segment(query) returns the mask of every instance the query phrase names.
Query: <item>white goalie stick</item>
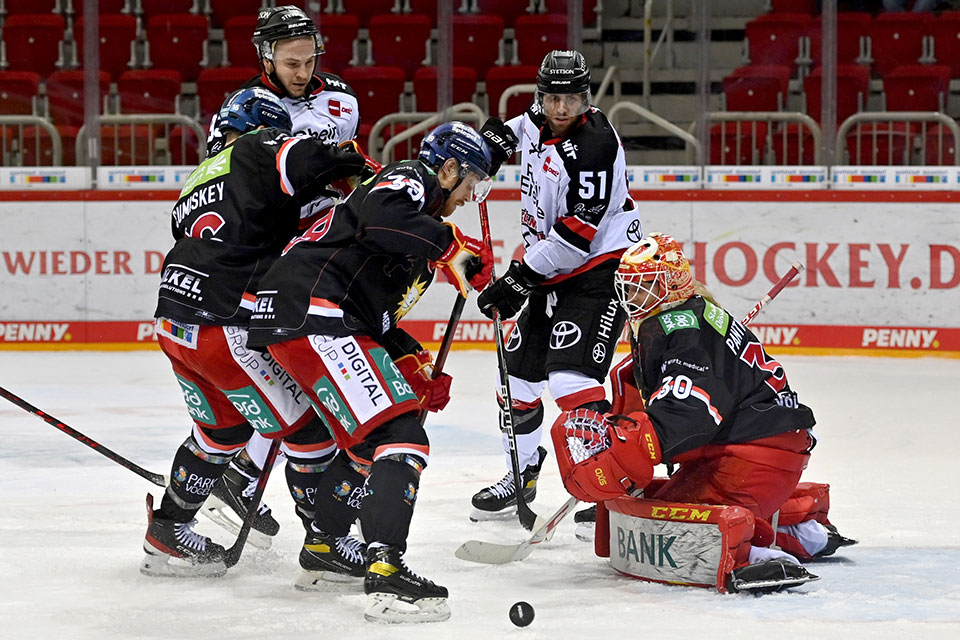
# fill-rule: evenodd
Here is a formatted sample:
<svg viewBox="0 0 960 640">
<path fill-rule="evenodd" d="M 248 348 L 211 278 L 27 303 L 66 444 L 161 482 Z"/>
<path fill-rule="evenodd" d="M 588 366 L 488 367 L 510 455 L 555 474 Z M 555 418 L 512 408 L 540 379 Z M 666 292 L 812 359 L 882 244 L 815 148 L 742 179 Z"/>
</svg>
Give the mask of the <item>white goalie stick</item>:
<svg viewBox="0 0 960 640">
<path fill-rule="evenodd" d="M 528 539 L 518 543 L 508 544 L 494 543 L 475 540 L 469 540 L 461 545 L 455 552 L 456 557 L 463 560 L 484 564 L 504 564 L 525 559 L 537 545 L 550 540 L 553 536 L 559 523 L 572 511 L 579 502 L 576 498 L 570 497 L 553 515 L 545 520 L 538 516 L 532 534 Z M 805 267 L 799 262 L 794 262 L 790 269 L 750 311 L 740 323 L 746 326 L 757 316 L 762 308 L 774 298 L 802 272 Z"/>
</svg>

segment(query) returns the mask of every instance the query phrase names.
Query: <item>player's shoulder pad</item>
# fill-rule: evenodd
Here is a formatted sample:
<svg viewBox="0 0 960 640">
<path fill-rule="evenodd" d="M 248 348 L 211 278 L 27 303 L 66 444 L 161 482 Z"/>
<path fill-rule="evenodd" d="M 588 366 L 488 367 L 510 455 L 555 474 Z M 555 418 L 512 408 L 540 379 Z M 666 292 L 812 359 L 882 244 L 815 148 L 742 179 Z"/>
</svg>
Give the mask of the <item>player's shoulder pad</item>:
<svg viewBox="0 0 960 640">
<path fill-rule="evenodd" d="M 410 198 L 418 201 L 422 198 L 423 204 L 421 211 L 433 215 L 442 205 L 444 201 L 443 191 L 436 173 L 419 160 L 404 160 L 389 164 L 375 177 L 375 187 L 401 189 L 406 181 L 410 181 L 422 186 L 422 194 L 418 193 L 419 189 L 415 187 L 406 191 Z M 385 183 L 392 183 L 397 186 L 392 187 Z"/>
<path fill-rule="evenodd" d="M 335 74 L 327 72 L 317 71 L 314 75 L 310 88 L 312 94 L 316 94 L 320 92 L 337 92 L 349 95 L 356 98 L 357 96 L 354 90 L 339 76 Z M 311 86 L 316 83 L 316 87 Z"/>
<path fill-rule="evenodd" d="M 568 172 L 572 172 L 573 169 L 590 168 L 604 169 L 611 166 L 616 158 L 620 143 L 616 136 L 612 127 L 603 113 L 592 107 L 583 117 L 583 121 L 573 130 L 567 138 L 555 146 Z"/>
</svg>

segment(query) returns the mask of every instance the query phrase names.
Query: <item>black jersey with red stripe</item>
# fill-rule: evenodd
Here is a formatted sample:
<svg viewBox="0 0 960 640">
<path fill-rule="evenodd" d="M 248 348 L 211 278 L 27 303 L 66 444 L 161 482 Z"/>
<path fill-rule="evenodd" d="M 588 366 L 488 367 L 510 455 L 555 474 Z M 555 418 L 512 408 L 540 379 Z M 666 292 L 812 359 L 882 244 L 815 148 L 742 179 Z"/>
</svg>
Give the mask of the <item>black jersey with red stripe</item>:
<svg viewBox="0 0 960 640">
<path fill-rule="evenodd" d="M 444 197 L 436 174 L 419 160 L 390 164 L 351 193 L 347 199 L 318 220 L 307 232 L 292 241 L 261 281 L 250 323 L 249 345 L 259 347 L 310 334 L 341 336 L 364 334 L 378 340 L 393 329 L 429 284 L 433 274 L 427 263 L 441 256 L 453 240 L 452 229 L 437 219 Z"/>
<path fill-rule="evenodd" d="M 720 307 L 700 296 L 693 296 L 682 304 L 644 320 L 632 345 L 635 377 L 661 445 L 665 462 L 679 454 L 707 444 L 742 443 L 794 430 L 811 428 L 816 423 L 811 409 L 800 403 L 789 385 L 782 365 L 767 353 L 755 334 Z"/>
<path fill-rule="evenodd" d="M 364 158 L 359 154 L 338 149 L 310 138 L 292 137 L 277 129 L 261 129 L 241 136 L 217 154 L 207 159 L 191 173 L 170 216 L 175 244 L 164 260 L 156 315 L 191 323 L 226 325 L 244 325 L 252 306 L 257 280 L 296 233 L 300 211 L 297 196 L 323 188 L 332 181 L 360 173 Z"/>
</svg>

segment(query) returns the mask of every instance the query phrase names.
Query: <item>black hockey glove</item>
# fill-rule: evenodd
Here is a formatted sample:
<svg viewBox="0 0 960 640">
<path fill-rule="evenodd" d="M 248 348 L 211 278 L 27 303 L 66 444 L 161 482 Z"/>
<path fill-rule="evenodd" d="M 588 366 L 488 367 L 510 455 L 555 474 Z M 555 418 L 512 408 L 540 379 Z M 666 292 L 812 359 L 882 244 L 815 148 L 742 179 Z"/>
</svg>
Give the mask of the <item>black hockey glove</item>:
<svg viewBox="0 0 960 640">
<path fill-rule="evenodd" d="M 478 297 L 478 305 L 480 310 L 486 317 L 493 319 L 494 310 L 499 312 L 502 319 L 509 319 L 518 313 L 534 288 L 543 281 L 544 277 L 531 269 L 525 263 L 518 261 L 513 261 L 504 275 L 489 285 Z"/>
<path fill-rule="evenodd" d="M 501 120 L 495 117 L 490 117 L 484 124 L 480 131 L 481 136 L 483 137 L 491 151 L 493 162 L 491 168 L 490 177 L 495 176 L 502 164 L 513 156 L 519 143 L 518 139 L 510 127 L 506 126 Z"/>
</svg>

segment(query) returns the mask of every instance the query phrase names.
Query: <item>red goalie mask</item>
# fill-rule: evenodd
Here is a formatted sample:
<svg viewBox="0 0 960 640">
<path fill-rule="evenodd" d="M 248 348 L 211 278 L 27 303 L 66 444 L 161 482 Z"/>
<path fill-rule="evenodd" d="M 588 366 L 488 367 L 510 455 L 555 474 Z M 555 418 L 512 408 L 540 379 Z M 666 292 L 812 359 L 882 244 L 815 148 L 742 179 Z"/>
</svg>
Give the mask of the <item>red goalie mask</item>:
<svg viewBox="0 0 960 640">
<path fill-rule="evenodd" d="M 679 303 L 694 295 L 694 284 L 689 264 L 678 242 L 671 236 L 658 233 L 651 233 L 632 246 L 622 255 L 615 279 L 617 295 L 635 329 L 638 323 L 663 305 Z"/>
</svg>

